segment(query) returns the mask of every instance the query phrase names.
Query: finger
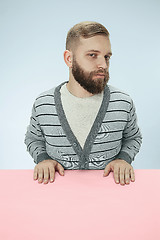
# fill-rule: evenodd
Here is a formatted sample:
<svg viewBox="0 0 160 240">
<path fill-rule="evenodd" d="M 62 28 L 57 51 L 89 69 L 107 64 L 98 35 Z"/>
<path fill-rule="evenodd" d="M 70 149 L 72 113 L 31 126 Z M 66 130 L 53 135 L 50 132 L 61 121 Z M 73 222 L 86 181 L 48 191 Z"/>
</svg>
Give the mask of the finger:
<svg viewBox="0 0 160 240">
<path fill-rule="evenodd" d="M 47 184 L 48 182 L 49 175 L 48 171 L 48 167 L 45 167 L 44 170 L 44 184 Z"/>
<path fill-rule="evenodd" d="M 42 183 L 43 181 L 43 168 L 39 168 L 41 169 L 38 169 L 38 183 Z"/>
<path fill-rule="evenodd" d="M 104 176 L 108 176 L 108 174 L 109 174 L 111 169 L 110 164 L 108 164 L 105 169 L 104 172 L 103 176 L 106 177 Z"/>
<path fill-rule="evenodd" d="M 50 182 L 53 182 L 55 177 L 55 167 L 51 167 L 49 168 L 50 174 Z"/>
<path fill-rule="evenodd" d="M 124 167 L 120 167 L 120 184 L 122 185 L 126 184 L 124 182 L 124 174 L 125 170 Z"/>
<path fill-rule="evenodd" d="M 129 168 L 126 168 L 125 171 L 125 183 L 128 184 L 130 183 L 130 177 Z"/>
<path fill-rule="evenodd" d="M 38 176 L 38 170 L 35 166 L 33 177 L 34 177 L 34 180 L 37 180 Z"/>
<path fill-rule="evenodd" d="M 58 171 L 60 175 L 64 175 L 64 169 L 61 164 L 58 163 L 57 166 L 57 171 Z"/>
<path fill-rule="evenodd" d="M 119 169 L 118 165 L 114 167 L 114 178 L 116 183 L 119 183 Z"/>
<path fill-rule="evenodd" d="M 135 174 L 133 168 L 130 169 L 131 181 L 135 181 Z"/>
</svg>

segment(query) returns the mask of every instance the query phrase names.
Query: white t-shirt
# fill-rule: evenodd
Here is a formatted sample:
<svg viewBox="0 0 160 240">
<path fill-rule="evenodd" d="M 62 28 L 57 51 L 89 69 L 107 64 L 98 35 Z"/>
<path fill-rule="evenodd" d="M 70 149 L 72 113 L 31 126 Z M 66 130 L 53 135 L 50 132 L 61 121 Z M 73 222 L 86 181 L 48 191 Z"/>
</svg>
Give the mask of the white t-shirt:
<svg viewBox="0 0 160 240">
<path fill-rule="evenodd" d="M 71 94 L 68 90 L 66 86 L 66 84 L 64 84 L 61 88 L 60 93 L 61 91 L 61 99 L 63 108 L 68 122 L 70 126 L 72 131 L 76 137 L 80 144 L 83 149 L 87 137 L 89 133 L 97 115 L 103 99 L 103 92 L 99 94 L 96 94 L 90 97 L 82 98 L 77 97 Z"/>
</svg>

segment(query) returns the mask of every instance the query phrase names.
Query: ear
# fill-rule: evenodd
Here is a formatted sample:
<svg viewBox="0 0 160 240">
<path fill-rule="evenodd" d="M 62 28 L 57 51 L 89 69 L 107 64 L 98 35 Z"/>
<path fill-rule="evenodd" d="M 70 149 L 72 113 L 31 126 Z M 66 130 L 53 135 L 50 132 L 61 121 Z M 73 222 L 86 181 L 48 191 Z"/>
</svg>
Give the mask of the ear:
<svg viewBox="0 0 160 240">
<path fill-rule="evenodd" d="M 67 66 L 71 68 L 72 66 L 72 52 L 68 50 L 65 50 L 64 53 L 64 60 Z"/>
</svg>

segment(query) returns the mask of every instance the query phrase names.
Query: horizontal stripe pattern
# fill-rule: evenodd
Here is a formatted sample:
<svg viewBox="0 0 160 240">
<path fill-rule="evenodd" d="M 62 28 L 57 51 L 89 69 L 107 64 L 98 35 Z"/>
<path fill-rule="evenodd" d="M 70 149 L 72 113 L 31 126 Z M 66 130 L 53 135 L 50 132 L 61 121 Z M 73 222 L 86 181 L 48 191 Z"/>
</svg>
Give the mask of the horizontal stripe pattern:
<svg viewBox="0 0 160 240">
<path fill-rule="evenodd" d="M 134 160 L 135 156 L 139 151 L 142 141 L 142 136 L 137 123 L 137 119 L 135 107 L 132 100 L 129 95 L 117 90 L 113 87 L 109 85 L 110 93 L 110 98 L 108 108 L 95 140 L 92 146 L 91 151 L 88 156 L 89 169 L 103 169 L 111 161 L 120 156 L 121 152 L 125 153 L 128 158 L 131 162 Z M 32 113 L 25 137 L 25 143 L 27 147 L 27 150 L 33 158 L 35 163 L 37 163 L 45 159 L 46 156 L 56 160 L 63 165 L 64 169 L 78 169 L 79 156 L 75 150 L 76 146 L 72 146 L 67 137 L 60 123 L 56 109 L 54 98 L 54 92 L 55 88 L 53 88 L 41 94 L 35 99 L 32 109 Z M 41 159 L 40 156 L 44 156 L 44 159 Z"/>
</svg>

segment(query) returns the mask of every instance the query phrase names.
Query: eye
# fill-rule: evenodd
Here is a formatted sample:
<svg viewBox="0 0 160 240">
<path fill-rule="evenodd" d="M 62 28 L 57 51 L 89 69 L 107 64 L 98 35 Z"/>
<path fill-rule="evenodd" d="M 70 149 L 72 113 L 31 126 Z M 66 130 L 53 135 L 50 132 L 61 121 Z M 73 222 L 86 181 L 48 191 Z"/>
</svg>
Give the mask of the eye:
<svg viewBox="0 0 160 240">
<path fill-rule="evenodd" d="M 106 60 L 110 60 L 110 56 L 106 55 L 105 58 Z"/>
<path fill-rule="evenodd" d="M 95 58 L 97 55 L 93 53 L 90 53 L 89 56 L 93 58 Z"/>
</svg>

